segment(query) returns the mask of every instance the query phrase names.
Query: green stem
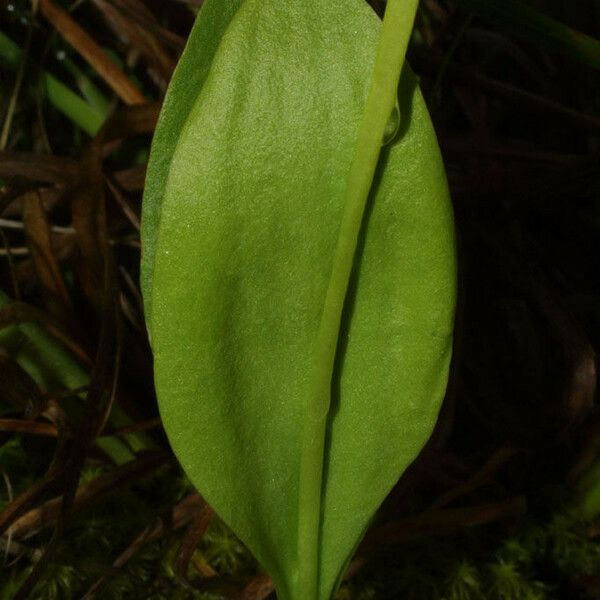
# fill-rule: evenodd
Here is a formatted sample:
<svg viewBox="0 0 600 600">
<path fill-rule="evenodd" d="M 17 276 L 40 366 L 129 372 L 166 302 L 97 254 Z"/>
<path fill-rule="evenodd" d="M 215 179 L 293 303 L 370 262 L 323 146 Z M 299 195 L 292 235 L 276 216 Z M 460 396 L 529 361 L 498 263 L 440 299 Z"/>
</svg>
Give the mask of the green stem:
<svg viewBox="0 0 600 600">
<path fill-rule="evenodd" d="M 366 205 L 379 157 L 387 122 L 395 106 L 399 80 L 419 0 L 388 0 L 379 41 L 370 88 L 358 135 L 357 144 L 348 179 L 344 202 L 345 208 L 340 227 L 337 245 L 333 260 L 331 274 L 318 333 L 310 394 L 305 408 L 299 488 L 298 573 L 297 588 L 306 600 L 315 600 L 318 596 L 319 546 L 325 441 L 328 415 L 331 401 L 331 385 L 342 314 Z"/>
<path fill-rule="evenodd" d="M 83 97 L 96 112 L 103 115 L 108 115 L 110 108 L 110 102 L 88 76 L 83 71 L 67 58 L 62 61 L 64 66 L 74 78 Z"/>
<path fill-rule="evenodd" d="M 43 80 L 49 102 L 69 119 L 90 135 L 95 135 L 102 125 L 107 115 L 93 108 L 74 92 L 50 74 L 43 72 Z M 22 49 L 0 30 L 0 57 L 12 68 L 18 68 L 22 55 Z"/>
</svg>

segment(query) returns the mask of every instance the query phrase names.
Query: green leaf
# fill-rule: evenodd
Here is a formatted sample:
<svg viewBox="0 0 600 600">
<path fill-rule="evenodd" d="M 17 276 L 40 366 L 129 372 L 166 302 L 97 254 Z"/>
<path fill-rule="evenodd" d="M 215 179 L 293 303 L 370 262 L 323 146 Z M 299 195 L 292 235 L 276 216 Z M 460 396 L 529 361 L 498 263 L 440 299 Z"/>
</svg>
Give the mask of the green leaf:
<svg viewBox="0 0 600 600">
<path fill-rule="evenodd" d="M 308 0 L 284 3 L 278 0 L 208 0 L 202 9 L 169 90 L 153 144 L 144 202 L 142 286 L 155 359 L 155 380 L 163 420 L 175 452 L 193 483 L 273 576 L 280 600 L 328 600 L 379 504 L 422 447 L 431 433 L 444 392 L 450 358 L 455 291 L 455 265 L 452 216 L 442 162 L 427 111 L 413 75 L 406 67 L 399 85 L 398 115 L 394 110 L 395 91 L 417 0 L 390 0 L 382 33 L 380 21 L 363 0 Z M 391 112 L 401 122 L 395 139 L 381 148 Z"/>
<path fill-rule="evenodd" d="M 457 3 L 485 19 L 495 22 L 517 34 L 543 44 L 549 48 L 570 56 L 596 69 L 600 69 L 600 41 L 573 29 L 554 19 L 543 14 L 526 4 L 521 0 L 457 0 Z"/>
<path fill-rule="evenodd" d="M 87 133 L 92 136 L 96 134 L 102 125 L 107 115 L 107 110 L 102 110 L 98 107 L 94 107 L 87 103 L 79 96 L 50 74 L 43 72 L 42 79 L 49 102 L 74 123 L 80 127 Z M 4 61 L 9 67 L 16 69 L 22 58 L 22 49 L 6 35 L 0 31 L 0 61 Z"/>
</svg>

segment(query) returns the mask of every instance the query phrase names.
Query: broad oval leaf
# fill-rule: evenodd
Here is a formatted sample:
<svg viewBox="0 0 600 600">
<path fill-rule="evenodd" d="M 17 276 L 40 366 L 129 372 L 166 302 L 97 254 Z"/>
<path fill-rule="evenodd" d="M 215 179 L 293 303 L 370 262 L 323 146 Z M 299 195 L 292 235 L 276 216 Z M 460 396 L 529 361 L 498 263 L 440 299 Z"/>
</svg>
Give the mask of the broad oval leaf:
<svg viewBox="0 0 600 600">
<path fill-rule="evenodd" d="M 162 417 L 174 451 L 194 484 L 273 576 L 280 600 L 309 600 L 298 579 L 299 484 L 304 408 L 309 398 L 316 340 L 344 206 L 344 196 L 375 59 L 380 21 L 363 0 L 208 0 L 202 9 L 173 80 L 154 139 L 144 202 L 142 283 L 148 327 L 155 357 L 155 379 Z M 393 142 L 384 145 L 372 187 L 339 336 L 326 433 L 318 549 L 318 600 L 330 599 L 350 557 L 380 503 L 423 446 L 433 428 L 446 383 L 451 350 L 455 287 L 455 265 L 452 217 L 442 162 L 427 111 L 413 75 L 405 68 L 399 90 L 400 127 Z"/>
</svg>

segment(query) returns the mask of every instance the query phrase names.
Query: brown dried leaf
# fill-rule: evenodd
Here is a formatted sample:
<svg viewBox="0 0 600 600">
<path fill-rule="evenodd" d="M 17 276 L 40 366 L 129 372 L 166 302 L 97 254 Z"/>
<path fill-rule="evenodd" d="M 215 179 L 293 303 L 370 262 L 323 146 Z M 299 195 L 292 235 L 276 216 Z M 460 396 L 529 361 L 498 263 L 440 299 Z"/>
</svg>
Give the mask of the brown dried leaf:
<svg viewBox="0 0 600 600">
<path fill-rule="evenodd" d="M 78 178 L 80 171 L 79 162 L 70 158 L 48 155 L 12 152 L 0 152 L 0 177 L 7 180 L 25 179 L 31 181 L 46 183 L 67 184 Z"/>
<path fill-rule="evenodd" d="M 108 494 L 119 488 L 136 482 L 167 463 L 168 459 L 164 455 L 156 453 L 152 453 L 143 456 L 94 479 L 88 483 L 79 486 L 70 513 L 80 511 L 100 501 Z M 23 515 L 12 524 L 11 532 L 14 539 L 25 539 L 35 534 L 42 529 L 56 522 L 61 509 L 62 497 L 57 497 L 30 511 Z"/>
<path fill-rule="evenodd" d="M 504 502 L 448 509 L 443 509 L 428 511 L 414 517 L 404 519 L 379 527 L 368 532 L 358 552 L 367 553 L 382 545 L 387 545 L 401 542 L 415 537 L 431 535 L 451 534 L 466 528 L 487 524 L 501 519 L 518 517 L 525 513 L 526 507 L 526 502 L 524 498 L 519 497 Z"/>
<path fill-rule="evenodd" d="M 186 582 L 188 578 L 187 575 L 188 567 L 196 548 L 204 535 L 214 516 L 214 512 L 210 506 L 205 504 L 195 517 L 184 535 L 176 556 L 173 567 L 175 575 L 181 580 Z"/>
<path fill-rule="evenodd" d="M 126 192 L 139 192 L 143 190 L 145 182 L 146 172 L 146 166 L 137 166 L 127 169 L 126 169 L 113 173 L 113 178 L 120 188 Z"/>
<path fill-rule="evenodd" d="M 175 61 L 165 50 L 153 32 L 159 27 L 152 13 L 140 2 L 130 1 L 126 3 L 131 5 L 131 10 L 124 10 L 123 2 L 116 5 L 107 0 L 93 0 L 93 4 L 98 8 L 105 18 L 107 24 L 123 39 L 143 55 L 156 75 L 157 82 L 163 89 L 170 79 L 175 67 Z"/>
<path fill-rule="evenodd" d="M 112 565 L 115 572 L 122 568 L 131 558 L 135 556 L 142 546 L 146 543 L 157 539 L 169 532 L 181 528 L 191 521 L 205 505 L 205 503 L 198 493 L 194 492 L 175 505 L 165 517 L 157 519 L 157 521 L 140 532 L 129 545 L 115 560 Z M 111 575 L 105 575 L 96 581 L 89 589 L 82 600 L 93 600 Z"/>
<path fill-rule="evenodd" d="M 40 0 L 39 5 L 40 11 L 68 43 L 95 69 L 98 74 L 127 105 L 140 104 L 145 102 L 144 96 L 130 80 L 104 52 L 91 36 L 78 25 L 69 14 L 51 0 Z"/>
<path fill-rule="evenodd" d="M 58 433 L 56 427 L 50 424 L 38 422 L 38 421 L 18 419 L 0 419 L 0 431 L 16 433 L 21 433 L 51 437 L 57 437 Z"/>
<path fill-rule="evenodd" d="M 101 313 L 105 307 L 108 299 L 106 295 L 107 289 L 106 285 L 110 251 L 107 230 L 101 156 L 96 143 L 92 142 L 82 162 L 82 170 L 85 175 L 84 181 L 73 190 L 71 206 L 72 220 L 76 240 L 80 253 L 77 265 L 79 278 L 84 293 L 97 313 Z"/>
<path fill-rule="evenodd" d="M 140 231 L 140 218 L 132 208 L 125 194 L 115 180 L 109 176 L 106 176 L 106 182 L 117 204 L 125 216 L 137 232 Z"/>
<path fill-rule="evenodd" d="M 274 585 L 270 576 L 266 573 L 261 573 L 253 578 L 246 586 L 243 591 L 238 600 L 264 600 L 274 592 Z"/>
<path fill-rule="evenodd" d="M 23 220 L 31 255 L 38 278 L 43 290 L 50 313 L 61 319 L 67 317 L 72 310 L 70 298 L 63 280 L 61 271 L 52 246 L 50 229 L 46 214 L 43 208 L 40 196 L 36 191 L 30 191 L 24 195 L 24 203 Z"/>
<path fill-rule="evenodd" d="M 53 488 L 59 483 L 65 472 L 67 458 L 69 454 L 68 450 L 69 432 L 64 413 L 58 404 L 50 400 L 43 415 L 54 424 L 58 433 L 57 442 L 53 458 L 45 474 L 5 507 L 0 513 L 0 536 L 4 533 L 18 518 L 29 510 L 49 489 Z"/>
<path fill-rule="evenodd" d="M 109 0 L 109 2 L 125 16 L 153 35 L 162 45 L 173 50 L 175 55 L 179 56 L 185 47 L 186 39 L 172 31 L 160 25 L 142 0 Z M 197 5 L 202 4 L 202 0 L 194 0 Z"/>
<path fill-rule="evenodd" d="M 93 144 L 101 147 L 113 141 L 138 135 L 153 133 L 155 128 L 162 105 L 158 102 L 153 102 L 133 107 L 123 107 L 119 110 L 115 112 L 105 124 L 95 139 Z"/>
<path fill-rule="evenodd" d="M 88 355 L 84 349 L 64 332 L 60 325 L 55 322 L 51 317 L 42 311 L 22 302 L 11 302 L 0 309 L 0 329 L 21 323 L 35 323 L 44 329 L 74 355 L 83 365 L 90 365 L 90 360 Z"/>
</svg>

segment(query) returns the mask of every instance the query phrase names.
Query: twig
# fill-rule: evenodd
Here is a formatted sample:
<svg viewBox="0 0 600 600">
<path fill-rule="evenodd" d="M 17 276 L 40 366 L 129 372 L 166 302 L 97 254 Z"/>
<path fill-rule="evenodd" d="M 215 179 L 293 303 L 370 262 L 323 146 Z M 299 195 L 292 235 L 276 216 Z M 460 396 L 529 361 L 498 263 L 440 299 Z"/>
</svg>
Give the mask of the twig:
<svg viewBox="0 0 600 600">
<path fill-rule="evenodd" d="M 47 423 L 42 423 L 35 421 L 19 419 L 0 419 L 0 431 L 17 432 L 50 437 L 57 437 L 58 433 L 57 429 L 54 425 Z"/>
</svg>

